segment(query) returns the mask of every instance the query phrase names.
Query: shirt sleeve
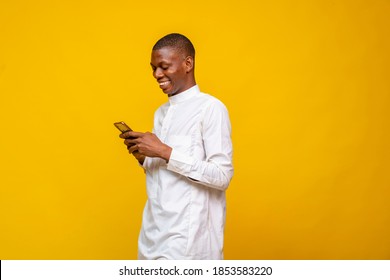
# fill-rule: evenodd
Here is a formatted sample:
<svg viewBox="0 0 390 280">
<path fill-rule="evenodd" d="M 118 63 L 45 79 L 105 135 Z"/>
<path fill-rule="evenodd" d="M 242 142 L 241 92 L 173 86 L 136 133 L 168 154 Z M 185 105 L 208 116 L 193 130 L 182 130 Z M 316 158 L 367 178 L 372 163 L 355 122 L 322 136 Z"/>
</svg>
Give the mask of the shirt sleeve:
<svg viewBox="0 0 390 280">
<path fill-rule="evenodd" d="M 233 176 L 232 153 L 231 126 L 227 109 L 220 101 L 211 103 L 213 104 L 206 109 L 202 122 L 202 132 L 203 144 L 206 156 L 206 160 L 199 160 L 173 148 L 167 167 L 168 170 L 178 173 L 187 177 L 191 180 L 206 186 L 223 191 L 226 190 Z"/>
</svg>

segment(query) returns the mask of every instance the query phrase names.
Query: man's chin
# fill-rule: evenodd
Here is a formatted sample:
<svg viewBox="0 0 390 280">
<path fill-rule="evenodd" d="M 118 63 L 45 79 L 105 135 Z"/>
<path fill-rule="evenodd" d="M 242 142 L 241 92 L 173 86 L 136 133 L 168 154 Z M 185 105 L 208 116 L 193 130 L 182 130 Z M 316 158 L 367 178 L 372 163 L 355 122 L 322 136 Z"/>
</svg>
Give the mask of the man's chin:
<svg viewBox="0 0 390 280">
<path fill-rule="evenodd" d="M 163 93 L 169 96 L 171 95 L 170 91 L 164 91 L 163 89 Z"/>
<path fill-rule="evenodd" d="M 171 88 L 166 88 L 168 89 L 162 89 L 163 92 L 169 96 L 170 96 L 175 94 Z"/>
</svg>

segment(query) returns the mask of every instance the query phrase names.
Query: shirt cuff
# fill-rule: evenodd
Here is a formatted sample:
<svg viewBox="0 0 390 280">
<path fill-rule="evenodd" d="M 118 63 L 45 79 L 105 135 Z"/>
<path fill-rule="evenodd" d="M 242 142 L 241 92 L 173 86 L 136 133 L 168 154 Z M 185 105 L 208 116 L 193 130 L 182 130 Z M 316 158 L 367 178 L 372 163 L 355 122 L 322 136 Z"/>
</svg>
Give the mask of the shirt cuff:
<svg viewBox="0 0 390 280">
<path fill-rule="evenodd" d="M 187 176 L 191 171 L 191 168 L 193 164 L 194 160 L 193 158 L 181 152 L 176 149 L 172 149 L 172 151 L 167 165 L 167 169 Z"/>
</svg>

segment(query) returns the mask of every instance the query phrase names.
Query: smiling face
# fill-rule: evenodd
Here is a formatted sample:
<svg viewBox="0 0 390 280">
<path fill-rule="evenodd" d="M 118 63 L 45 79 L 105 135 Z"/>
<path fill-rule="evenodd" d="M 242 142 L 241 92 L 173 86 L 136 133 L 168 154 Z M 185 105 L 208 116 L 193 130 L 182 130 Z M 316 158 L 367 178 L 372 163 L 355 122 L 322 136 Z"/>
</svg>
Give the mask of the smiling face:
<svg viewBox="0 0 390 280">
<path fill-rule="evenodd" d="M 153 75 L 163 92 L 171 96 L 178 94 L 190 88 L 196 84 L 194 78 L 193 65 L 194 59 L 190 56 L 186 57 L 183 53 L 172 47 L 164 47 L 153 51 L 152 50 L 151 61 L 151 66 L 153 71 Z"/>
</svg>

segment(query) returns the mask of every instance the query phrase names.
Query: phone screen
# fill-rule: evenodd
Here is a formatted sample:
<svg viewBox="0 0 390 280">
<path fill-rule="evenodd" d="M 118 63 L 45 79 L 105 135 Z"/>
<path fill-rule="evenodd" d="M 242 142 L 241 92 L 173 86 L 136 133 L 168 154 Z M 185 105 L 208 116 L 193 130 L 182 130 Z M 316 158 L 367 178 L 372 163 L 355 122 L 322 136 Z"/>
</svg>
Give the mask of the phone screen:
<svg viewBox="0 0 390 280">
<path fill-rule="evenodd" d="M 132 131 L 132 130 L 126 123 L 122 122 L 117 122 L 113 124 L 123 133 L 128 131 Z"/>
</svg>

